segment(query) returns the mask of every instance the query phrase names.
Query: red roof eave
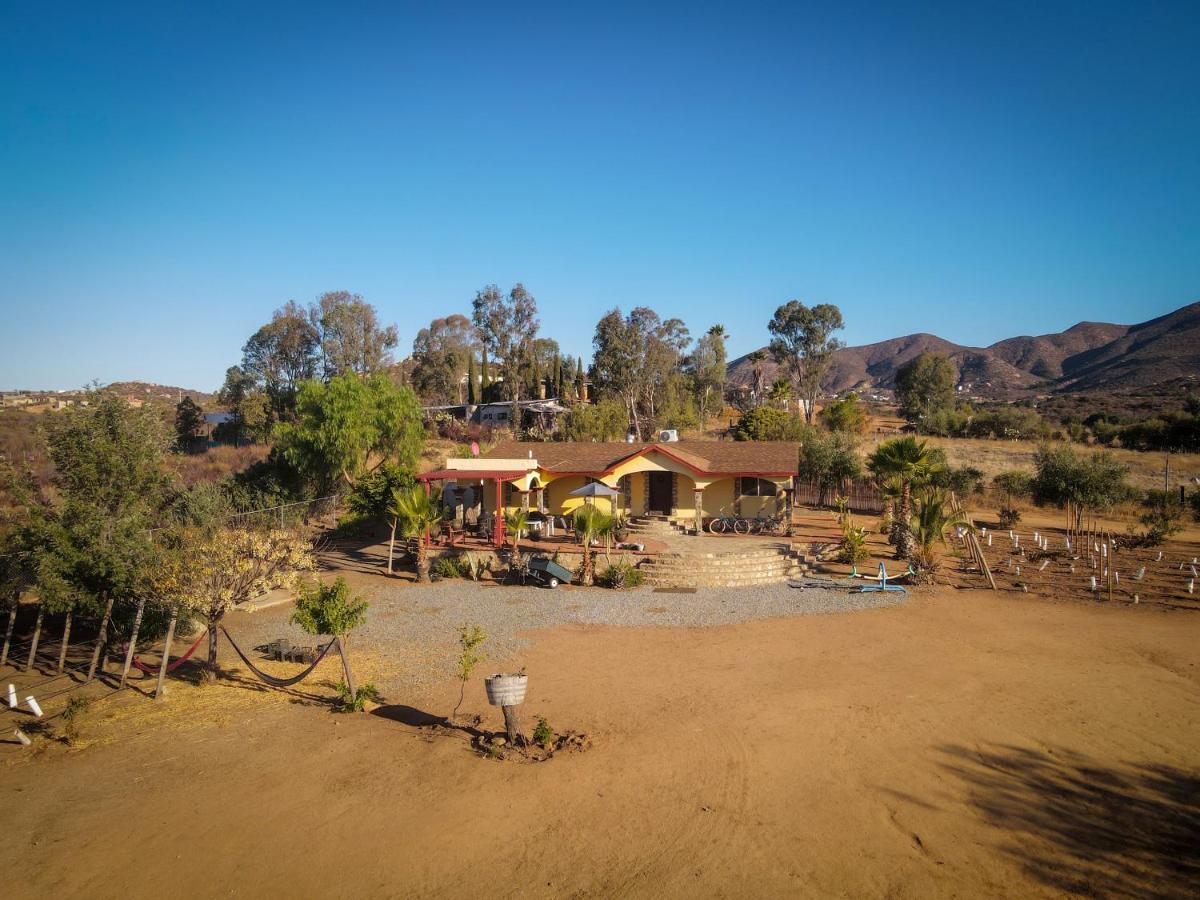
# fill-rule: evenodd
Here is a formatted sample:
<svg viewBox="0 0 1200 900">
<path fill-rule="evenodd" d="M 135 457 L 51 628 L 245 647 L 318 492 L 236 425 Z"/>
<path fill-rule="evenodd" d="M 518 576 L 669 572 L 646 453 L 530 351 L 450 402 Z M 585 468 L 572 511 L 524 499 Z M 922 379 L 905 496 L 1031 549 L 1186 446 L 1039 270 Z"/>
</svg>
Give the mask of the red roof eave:
<svg viewBox="0 0 1200 900">
<path fill-rule="evenodd" d="M 531 470 L 457 470 L 443 469 L 417 474 L 416 478 L 421 481 L 429 481 L 491 479 L 511 480 L 523 477 Z"/>
</svg>

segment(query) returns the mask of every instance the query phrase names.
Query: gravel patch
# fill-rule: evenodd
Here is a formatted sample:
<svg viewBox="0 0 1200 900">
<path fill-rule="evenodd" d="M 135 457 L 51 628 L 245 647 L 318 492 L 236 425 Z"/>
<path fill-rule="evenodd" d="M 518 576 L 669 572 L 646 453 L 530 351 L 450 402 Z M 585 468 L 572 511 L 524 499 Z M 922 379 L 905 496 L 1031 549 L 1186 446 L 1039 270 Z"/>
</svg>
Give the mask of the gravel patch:
<svg viewBox="0 0 1200 900">
<path fill-rule="evenodd" d="M 458 628 L 465 623 L 481 625 L 488 635 L 484 668 L 516 658 L 529 642 L 518 633 L 564 625 L 599 625 L 625 627 L 710 627 L 778 617 L 843 613 L 898 604 L 904 596 L 896 594 L 850 594 L 845 589 L 794 588 L 785 583 L 741 588 L 697 588 L 695 593 L 657 592 L 648 587 L 625 591 L 562 586 L 553 590 L 530 586 L 507 586 L 450 579 L 423 586 L 382 581 L 356 588 L 370 603 L 366 625 L 353 632 L 351 644 L 356 669 L 366 669 L 360 680 L 371 680 L 385 692 L 432 685 L 453 676 L 457 655 Z M 290 604 L 254 613 L 236 612 L 229 617 L 228 627 L 244 648 L 286 636 L 294 642 L 312 644 L 315 640 L 287 623 L 292 610 Z M 222 659 L 233 654 L 222 646 Z"/>
</svg>

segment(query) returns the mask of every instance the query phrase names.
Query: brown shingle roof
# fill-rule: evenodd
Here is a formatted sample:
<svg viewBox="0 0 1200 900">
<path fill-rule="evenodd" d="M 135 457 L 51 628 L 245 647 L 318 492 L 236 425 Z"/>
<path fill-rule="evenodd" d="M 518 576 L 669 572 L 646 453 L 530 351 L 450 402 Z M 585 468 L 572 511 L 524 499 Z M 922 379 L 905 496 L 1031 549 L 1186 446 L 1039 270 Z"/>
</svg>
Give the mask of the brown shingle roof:
<svg viewBox="0 0 1200 900">
<path fill-rule="evenodd" d="M 626 458 L 655 448 L 701 473 L 717 475 L 788 475 L 797 473 L 799 442 L 684 441 L 665 443 L 639 442 L 530 442 L 508 441 L 500 443 L 481 456 L 493 459 L 526 459 L 532 456 L 544 470 L 559 473 L 604 474 Z"/>
</svg>

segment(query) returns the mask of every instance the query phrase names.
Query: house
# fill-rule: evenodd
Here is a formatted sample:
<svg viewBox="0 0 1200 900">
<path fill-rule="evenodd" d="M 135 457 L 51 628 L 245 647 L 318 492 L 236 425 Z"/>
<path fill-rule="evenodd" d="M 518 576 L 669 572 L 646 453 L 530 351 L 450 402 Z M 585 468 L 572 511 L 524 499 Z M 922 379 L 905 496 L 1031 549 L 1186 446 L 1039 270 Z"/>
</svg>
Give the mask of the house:
<svg viewBox="0 0 1200 900">
<path fill-rule="evenodd" d="M 558 417 L 569 410 L 555 398 L 548 399 L 526 400 L 519 401 L 522 418 L 521 428 L 527 428 L 536 426 L 549 433 L 556 429 Z M 495 427 L 510 427 L 512 414 L 512 401 L 483 404 L 471 409 L 470 419 L 482 425 L 489 425 Z"/>
<path fill-rule="evenodd" d="M 572 492 L 596 481 L 620 491 L 619 497 L 595 499 L 598 506 L 626 515 L 659 515 L 697 527 L 723 512 L 745 516 L 783 513 L 789 510 L 799 458 L 799 442 L 718 442 L 714 441 L 642 442 L 508 442 L 499 444 L 480 457 L 447 459 L 446 468 L 416 476 L 429 487 L 436 482 L 442 486 L 445 506 L 472 508 L 482 515 L 519 508 L 536 509 L 552 516 L 567 516 L 586 501 Z M 497 529 L 497 543 L 503 539 L 502 529 Z"/>
</svg>

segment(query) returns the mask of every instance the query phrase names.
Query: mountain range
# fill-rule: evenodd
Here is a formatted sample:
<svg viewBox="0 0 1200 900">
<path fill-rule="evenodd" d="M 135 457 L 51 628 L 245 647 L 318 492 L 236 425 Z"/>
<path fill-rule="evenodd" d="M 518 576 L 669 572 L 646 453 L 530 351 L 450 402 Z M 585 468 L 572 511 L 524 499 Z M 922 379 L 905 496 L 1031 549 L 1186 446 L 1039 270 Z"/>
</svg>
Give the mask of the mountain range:
<svg viewBox="0 0 1200 900">
<path fill-rule="evenodd" d="M 1142 390 L 1186 379 L 1200 381 L 1200 301 L 1154 319 L 1135 325 L 1081 322 L 1059 333 L 1008 338 L 982 348 L 959 345 L 932 334 L 920 333 L 838 350 L 822 385 L 825 392 L 838 394 L 854 390 L 867 395 L 891 392 L 898 368 L 926 350 L 946 354 L 956 366 L 961 393 L 980 399 L 1007 400 L 1049 393 Z M 767 386 L 777 377 L 777 367 L 767 351 L 766 358 L 756 362 L 750 353 L 729 363 L 729 381 L 734 385 L 752 386 L 756 364 Z"/>
</svg>

